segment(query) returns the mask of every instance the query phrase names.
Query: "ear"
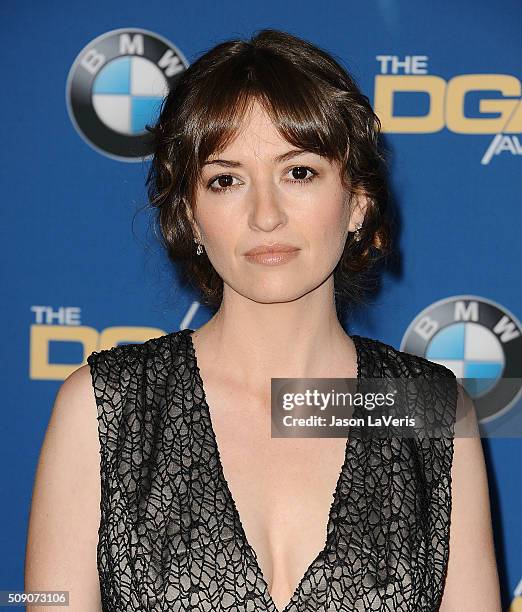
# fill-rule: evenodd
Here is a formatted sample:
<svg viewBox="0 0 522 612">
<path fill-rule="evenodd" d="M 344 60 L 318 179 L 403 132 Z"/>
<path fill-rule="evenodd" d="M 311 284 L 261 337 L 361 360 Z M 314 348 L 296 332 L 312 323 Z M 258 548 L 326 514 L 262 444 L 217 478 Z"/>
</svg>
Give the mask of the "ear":
<svg viewBox="0 0 522 612">
<path fill-rule="evenodd" d="M 194 237 L 201 243 L 199 229 L 196 222 L 194 217 L 193 212 L 189 204 L 185 200 L 184 204 L 185 208 L 185 213 L 188 221 L 191 226 Z"/>
<path fill-rule="evenodd" d="M 351 206 L 352 206 L 351 210 L 349 226 L 349 231 L 354 232 L 357 225 L 361 224 L 361 226 L 364 222 L 365 215 L 369 205 L 369 201 L 368 197 L 364 194 L 354 194 L 352 197 Z"/>
</svg>

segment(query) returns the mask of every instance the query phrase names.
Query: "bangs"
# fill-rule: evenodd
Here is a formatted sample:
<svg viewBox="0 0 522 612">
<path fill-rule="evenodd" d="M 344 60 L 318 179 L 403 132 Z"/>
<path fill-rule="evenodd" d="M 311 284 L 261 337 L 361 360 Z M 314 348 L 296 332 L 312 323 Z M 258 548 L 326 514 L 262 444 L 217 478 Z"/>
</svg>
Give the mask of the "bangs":
<svg viewBox="0 0 522 612">
<path fill-rule="evenodd" d="M 330 160 L 343 161 L 348 151 L 347 133 L 339 100 L 339 92 L 326 82 L 305 73 L 285 58 L 264 49 L 252 49 L 250 53 L 243 53 L 228 60 L 213 70 L 210 79 L 206 81 L 199 93 L 196 107 L 206 111 L 193 118 L 191 139 L 197 163 L 196 174 L 200 177 L 203 164 L 211 155 L 222 152 L 234 139 L 243 127 L 245 120 L 254 101 L 258 102 L 269 116 L 280 135 L 294 147 L 316 153 Z"/>
</svg>

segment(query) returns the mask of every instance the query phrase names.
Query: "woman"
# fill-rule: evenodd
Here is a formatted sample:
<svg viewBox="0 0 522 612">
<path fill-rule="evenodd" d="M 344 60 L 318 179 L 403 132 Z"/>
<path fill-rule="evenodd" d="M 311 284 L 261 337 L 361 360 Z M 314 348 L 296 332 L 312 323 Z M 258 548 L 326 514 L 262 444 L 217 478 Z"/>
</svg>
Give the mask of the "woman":
<svg viewBox="0 0 522 612">
<path fill-rule="evenodd" d="M 108 612 L 138 610 L 367 611 L 500 611 L 500 605 L 485 468 L 479 437 L 417 441 L 361 439 L 356 429 L 346 438 L 270 438 L 270 382 L 273 377 L 355 378 L 397 376 L 452 380 L 455 393 L 435 406 L 442 419 L 464 408 L 464 397 L 450 370 L 367 337 L 346 335 L 338 319 L 343 306 L 361 301 L 370 269 L 391 246 L 382 155 L 378 147 L 379 123 L 368 101 L 342 67 L 323 50 L 286 33 L 265 29 L 248 41 L 226 41 L 207 52 L 187 70 L 166 99 L 154 131 L 155 153 L 149 179 L 151 202 L 157 209 L 164 242 L 173 261 L 180 262 L 216 314 L 198 330 L 185 329 L 140 343 L 92 353 L 87 363 L 66 380 L 59 391 L 41 457 L 32 507 L 25 588 L 68 588 L 73 609 Z"/>
</svg>

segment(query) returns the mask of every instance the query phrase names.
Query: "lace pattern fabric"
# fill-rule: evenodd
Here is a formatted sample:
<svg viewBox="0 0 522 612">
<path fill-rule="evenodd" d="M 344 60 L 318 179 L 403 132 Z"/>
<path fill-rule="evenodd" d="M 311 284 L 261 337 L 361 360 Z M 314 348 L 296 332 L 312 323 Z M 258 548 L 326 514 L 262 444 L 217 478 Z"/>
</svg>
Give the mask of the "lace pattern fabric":
<svg viewBox="0 0 522 612">
<path fill-rule="evenodd" d="M 101 508 L 97 556 L 103 612 L 165 611 L 174 612 L 279 612 L 270 596 L 255 553 L 248 542 L 223 471 L 191 337 L 192 330 L 180 330 L 140 344 L 123 345 L 91 354 L 88 358 L 96 401 L 100 444 Z M 325 547 L 310 564 L 283 612 L 337 612 L 341 611 L 436 612 L 439 607 L 448 560 L 451 499 L 452 438 L 365 438 L 357 428 L 352 428 L 328 518 Z M 456 378 L 449 369 L 370 338 L 351 336 L 357 347 L 359 377 L 385 377 Z M 456 409 L 457 385 L 448 397 L 417 397 L 420 410 L 425 402 L 451 425 Z"/>
</svg>

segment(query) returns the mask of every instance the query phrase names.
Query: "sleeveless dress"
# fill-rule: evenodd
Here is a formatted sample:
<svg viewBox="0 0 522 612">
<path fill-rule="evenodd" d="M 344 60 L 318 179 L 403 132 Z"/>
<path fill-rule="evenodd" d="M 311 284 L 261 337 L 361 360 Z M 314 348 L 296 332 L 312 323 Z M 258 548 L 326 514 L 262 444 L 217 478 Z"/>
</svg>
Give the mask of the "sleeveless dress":
<svg viewBox="0 0 522 612">
<path fill-rule="evenodd" d="M 457 401 L 457 381 L 452 371 L 441 365 L 401 351 L 375 339 L 352 335 L 357 351 L 358 377 L 452 378 L 445 396 L 415 398 L 419 405 L 429 402 L 437 417 L 448 424 L 449 438 L 366 438 L 357 427 L 351 427 L 326 526 L 325 548 L 312 560 L 284 611 L 277 611 L 255 553 L 246 538 L 241 520 L 224 474 L 189 328 L 136 344 L 122 345 L 90 354 L 88 359 L 97 406 L 101 479 L 101 517 L 98 532 L 97 561 L 103 612 L 195 612 L 437 612 L 441 601 L 449 554 L 454 419 Z"/>
</svg>

